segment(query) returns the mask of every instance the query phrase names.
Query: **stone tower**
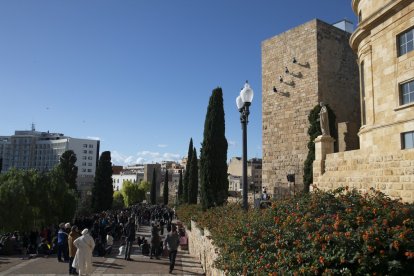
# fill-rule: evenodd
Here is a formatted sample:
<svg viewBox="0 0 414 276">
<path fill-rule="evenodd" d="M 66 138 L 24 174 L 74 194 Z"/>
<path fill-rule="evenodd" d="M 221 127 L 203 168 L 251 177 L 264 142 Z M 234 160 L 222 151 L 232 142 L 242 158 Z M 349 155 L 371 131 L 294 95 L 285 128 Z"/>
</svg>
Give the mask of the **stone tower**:
<svg viewBox="0 0 414 276">
<path fill-rule="evenodd" d="M 308 152 L 307 145 L 309 138 L 307 133 L 309 125 L 308 118 L 309 112 L 321 101 L 329 105 L 336 115 L 339 130 L 336 148 L 343 150 L 359 148 L 357 134 L 360 124 L 360 109 L 358 67 L 356 61 L 356 56 L 349 45 L 350 33 L 319 20 L 315 19 L 262 42 L 262 104 L 263 126 L 263 161 L 262 176 L 263 186 L 271 194 L 277 197 L 284 196 L 303 189 L 303 168 Z M 287 174 L 295 174 L 294 187 L 292 182 L 287 180 Z"/>
</svg>

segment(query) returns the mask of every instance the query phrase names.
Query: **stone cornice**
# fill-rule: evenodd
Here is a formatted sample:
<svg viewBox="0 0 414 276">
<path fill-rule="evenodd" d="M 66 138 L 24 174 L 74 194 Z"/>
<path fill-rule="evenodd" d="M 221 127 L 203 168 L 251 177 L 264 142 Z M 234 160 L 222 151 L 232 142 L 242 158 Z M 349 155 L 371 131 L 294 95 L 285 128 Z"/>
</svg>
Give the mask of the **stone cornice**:
<svg viewBox="0 0 414 276">
<path fill-rule="evenodd" d="M 394 0 L 389 3 L 359 23 L 359 26 L 351 36 L 350 41 L 350 45 L 354 52 L 357 52 L 359 43 L 365 38 L 370 35 L 371 30 L 376 26 L 384 21 L 390 17 L 395 13 L 411 3 L 412 3 L 412 0 Z M 352 4 L 354 12 L 358 5 L 360 0 L 353 0 Z"/>
<path fill-rule="evenodd" d="M 358 7 L 360 0 L 352 0 L 352 8 L 355 14 L 358 14 Z"/>
</svg>

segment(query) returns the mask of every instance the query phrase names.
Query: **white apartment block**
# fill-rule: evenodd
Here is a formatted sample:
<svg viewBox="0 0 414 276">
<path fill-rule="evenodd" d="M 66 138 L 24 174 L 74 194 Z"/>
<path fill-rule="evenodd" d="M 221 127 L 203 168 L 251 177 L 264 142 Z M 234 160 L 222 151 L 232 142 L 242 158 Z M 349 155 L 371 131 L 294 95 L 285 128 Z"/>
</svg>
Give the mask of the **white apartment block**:
<svg viewBox="0 0 414 276">
<path fill-rule="evenodd" d="M 29 131 L 15 131 L 15 134 L 11 136 L 0 136 L 0 157 L 2 160 L 2 172 L 6 172 L 13 168 L 26 170 L 29 169 L 35 169 L 41 171 L 49 171 L 59 163 L 60 157 L 66 150 L 71 150 L 76 154 L 77 160 L 75 164 L 78 168 L 78 174 L 77 183 L 79 191 L 90 191 L 94 180 L 99 154 L 100 140 L 82 139 L 69 137 L 59 133 L 40 132 L 33 129 Z"/>
</svg>

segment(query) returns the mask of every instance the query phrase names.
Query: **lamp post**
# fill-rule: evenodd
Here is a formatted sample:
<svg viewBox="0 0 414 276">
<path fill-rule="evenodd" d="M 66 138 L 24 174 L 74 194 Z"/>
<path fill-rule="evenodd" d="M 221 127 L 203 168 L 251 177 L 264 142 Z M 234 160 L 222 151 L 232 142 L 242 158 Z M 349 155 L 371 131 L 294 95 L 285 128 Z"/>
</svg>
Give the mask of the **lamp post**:
<svg viewBox="0 0 414 276">
<path fill-rule="evenodd" d="M 253 91 L 247 81 L 244 86 L 239 95 L 236 99 L 237 108 L 241 114 L 240 119 L 242 126 L 243 135 L 242 133 L 243 141 L 242 172 L 243 194 L 243 209 L 247 211 L 248 207 L 248 191 L 247 168 L 247 128 L 249 112 L 249 107 L 251 104 L 253 97 Z"/>
</svg>

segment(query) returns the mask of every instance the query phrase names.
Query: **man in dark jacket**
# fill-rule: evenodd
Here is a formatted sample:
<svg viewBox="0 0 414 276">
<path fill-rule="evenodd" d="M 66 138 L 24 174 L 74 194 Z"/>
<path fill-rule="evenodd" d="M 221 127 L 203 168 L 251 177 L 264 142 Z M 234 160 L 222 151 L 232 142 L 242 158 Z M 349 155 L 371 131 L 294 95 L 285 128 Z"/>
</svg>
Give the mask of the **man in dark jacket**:
<svg viewBox="0 0 414 276">
<path fill-rule="evenodd" d="M 129 260 L 128 261 L 132 260 L 130 257 L 134 240 L 135 240 L 135 236 L 136 232 L 134 220 L 132 217 L 130 217 L 127 224 L 125 226 L 126 244 L 125 256 L 125 260 Z"/>
<path fill-rule="evenodd" d="M 169 252 L 170 269 L 168 273 L 172 273 L 173 268 L 174 270 L 176 255 L 177 255 L 177 251 L 180 241 L 179 236 L 177 232 L 177 228 L 176 225 L 172 225 L 172 227 L 171 232 L 168 233 L 164 242 L 164 246 L 168 248 Z"/>
</svg>

